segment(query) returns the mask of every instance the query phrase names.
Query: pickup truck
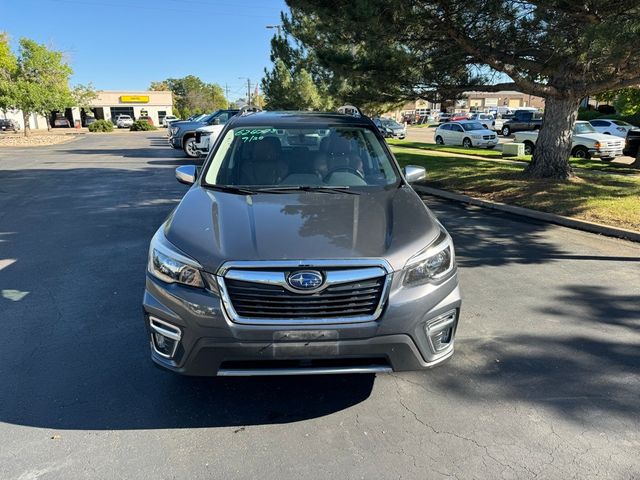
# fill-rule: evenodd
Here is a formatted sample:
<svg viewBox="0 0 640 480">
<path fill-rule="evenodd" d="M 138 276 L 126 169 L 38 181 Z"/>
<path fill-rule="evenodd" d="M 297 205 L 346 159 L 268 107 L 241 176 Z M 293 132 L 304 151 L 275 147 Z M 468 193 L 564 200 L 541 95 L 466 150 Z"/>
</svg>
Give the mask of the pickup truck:
<svg viewBox="0 0 640 480">
<path fill-rule="evenodd" d="M 239 112 L 239 110 L 219 110 L 210 114 L 192 121 L 172 121 L 168 129 L 169 131 L 169 144 L 176 149 L 182 149 L 187 157 L 196 158 L 201 154 L 196 146 L 196 130 L 201 127 L 219 125 L 224 125 L 228 120 Z"/>
<path fill-rule="evenodd" d="M 469 120 L 474 120 L 480 122 L 484 128 L 490 130 L 494 130 L 495 121 L 495 117 L 493 115 L 485 113 L 473 113 L 469 118 Z"/>
<path fill-rule="evenodd" d="M 633 157 L 636 159 L 635 165 L 636 164 L 640 167 L 640 130 L 631 130 L 627 133 L 625 146 L 622 154 Z"/>
<path fill-rule="evenodd" d="M 575 125 L 572 140 L 572 145 L 571 156 L 575 158 L 600 158 L 603 160 L 609 160 L 623 154 L 624 140 L 618 137 L 599 133 L 586 121 L 577 121 Z M 524 143 L 525 155 L 533 154 L 539 131 L 531 131 L 529 132 L 519 132 L 515 134 L 515 142 Z"/>
<path fill-rule="evenodd" d="M 510 136 L 513 132 L 524 131 L 539 130 L 542 124 L 542 113 L 529 110 L 517 110 L 512 118 L 503 123 L 500 133 L 504 136 Z"/>
</svg>

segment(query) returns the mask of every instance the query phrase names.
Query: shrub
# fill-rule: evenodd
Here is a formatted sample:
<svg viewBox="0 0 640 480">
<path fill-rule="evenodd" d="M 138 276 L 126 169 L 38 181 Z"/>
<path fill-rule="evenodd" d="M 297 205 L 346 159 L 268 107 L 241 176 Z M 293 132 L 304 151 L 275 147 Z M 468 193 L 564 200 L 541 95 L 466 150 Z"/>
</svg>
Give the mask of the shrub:
<svg viewBox="0 0 640 480">
<path fill-rule="evenodd" d="M 134 122 L 130 128 L 130 131 L 144 131 L 157 130 L 157 128 L 146 121 L 144 120 L 139 120 Z"/>
<path fill-rule="evenodd" d="M 597 110 L 589 110 L 581 108 L 580 107 L 578 114 L 578 119 L 580 120 L 584 120 L 589 121 L 603 116 L 603 113 L 602 113 Z"/>
<path fill-rule="evenodd" d="M 88 130 L 91 132 L 112 132 L 113 130 L 113 125 L 110 121 L 104 120 L 98 120 L 88 126 Z"/>
</svg>

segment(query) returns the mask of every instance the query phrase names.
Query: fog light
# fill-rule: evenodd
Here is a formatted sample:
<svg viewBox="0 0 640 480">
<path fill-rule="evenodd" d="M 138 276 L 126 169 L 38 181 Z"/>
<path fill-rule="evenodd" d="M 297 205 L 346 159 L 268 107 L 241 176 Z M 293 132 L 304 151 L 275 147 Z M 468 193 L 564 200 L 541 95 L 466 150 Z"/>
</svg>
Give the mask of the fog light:
<svg viewBox="0 0 640 480">
<path fill-rule="evenodd" d="M 434 352 L 437 353 L 444 350 L 452 344 L 457 315 L 457 310 L 452 310 L 431 320 L 425 324 L 425 331 L 431 347 Z"/>
<path fill-rule="evenodd" d="M 153 331 L 151 337 L 151 341 L 154 351 L 159 355 L 165 358 L 172 358 L 175 354 L 181 337 L 181 333 L 180 329 L 168 323 L 153 317 L 149 317 L 150 326 Z"/>
</svg>

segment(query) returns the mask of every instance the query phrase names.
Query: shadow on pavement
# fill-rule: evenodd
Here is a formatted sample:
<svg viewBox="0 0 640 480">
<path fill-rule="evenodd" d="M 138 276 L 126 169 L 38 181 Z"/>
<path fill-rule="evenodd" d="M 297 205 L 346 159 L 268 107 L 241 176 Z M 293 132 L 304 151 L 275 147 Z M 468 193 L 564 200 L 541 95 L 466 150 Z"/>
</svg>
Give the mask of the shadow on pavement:
<svg viewBox="0 0 640 480">
<path fill-rule="evenodd" d="M 464 343 L 458 345 L 457 353 L 446 369 L 434 370 L 428 379 L 416 374 L 409 374 L 411 379 L 432 390 L 436 388 L 451 395 L 473 402 L 506 403 L 512 405 L 522 402 L 535 407 L 543 407 L 556 410 L 564 417 L 577 423 L 605 421 L 608 416 L 615 415 L 637 420 L 640 416 L 640 385 L 637 374 L 640 369 L 640 344 L 620 343 L 614 338 L 592 338 L 584 336 L 564 336 L 560 333 L 556 335 L 511 335 L 497 338 L 491 341 L 466 339 Z"/>
<path fill-rule="evenodd" d="M 619 295 L 613 289 L 604 286 L 582 285 L 567 285 L 557 293 L 551 305 L 540 309 L 540 313 L 547 315 L 555 315 L 561 317 L 568 315 L 576 316 L 575 311 L 582 322 L 589 322 L 602 325 L 612 325 L 625 327 L 640 332 L 640 285 L 638 285 L 638 293 L 634 295 Z"/>
<path fill-rule="evenodd" d="M 172 168 L 147 168 L 132 170 L 113 168 L 35 169 L 0 171 L 3 188 L 2 209 L 14 213 L 0 217 L 0 317 L 2 362 L 0 366 L 0 422 L 56 429 L 130 429 L 187 428 L 291 422 L 323 416 L 361 402 L 370 396 L 375 376 L 333 376 L 308 378 L 218 379 L 183 378 L 154 368 L 149 358 L 148 338 L 143 326 L 141 304 L 149 239 L 187 189 L 175 181 Z M 38 193 L 28 197 L 24 192 L 32 192 L 37 184 Z"/>
</svg>

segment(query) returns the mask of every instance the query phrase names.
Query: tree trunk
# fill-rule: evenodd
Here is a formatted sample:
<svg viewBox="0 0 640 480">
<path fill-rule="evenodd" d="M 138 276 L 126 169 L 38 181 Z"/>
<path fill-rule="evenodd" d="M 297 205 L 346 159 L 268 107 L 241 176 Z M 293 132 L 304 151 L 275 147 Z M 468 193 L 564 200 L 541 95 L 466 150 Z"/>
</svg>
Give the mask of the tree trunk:
<svg viewBox="0 0 640 480">
<path fill-rule="evenodd" d="M 50 132 L 51 130 L 50 118 L 48 114 L 46 115 L 45 116 L 47 127 L 47 131 Z"/>
<path fill-rule="evenodd" d="M 30 127 L 29 122 L 30 114 L 24 111 L 23 111 L 24 131 L 24 136 L 27 137 L 30 135 Z"/>
<path fill-rule="evenodd" d="M 548 97 L 545 101 L 545 108 L 543 124 L 540 130 L 536 143 L 532 160 L 525 170 L 525 174 L 530 177 L 535 178 L 568 179 L 574 174 L 569 162 L 569 157 L 571 153 L 573 130 L 577 116 L 580 99 L 571 97 L 562 98 Z"/>
</svg>

